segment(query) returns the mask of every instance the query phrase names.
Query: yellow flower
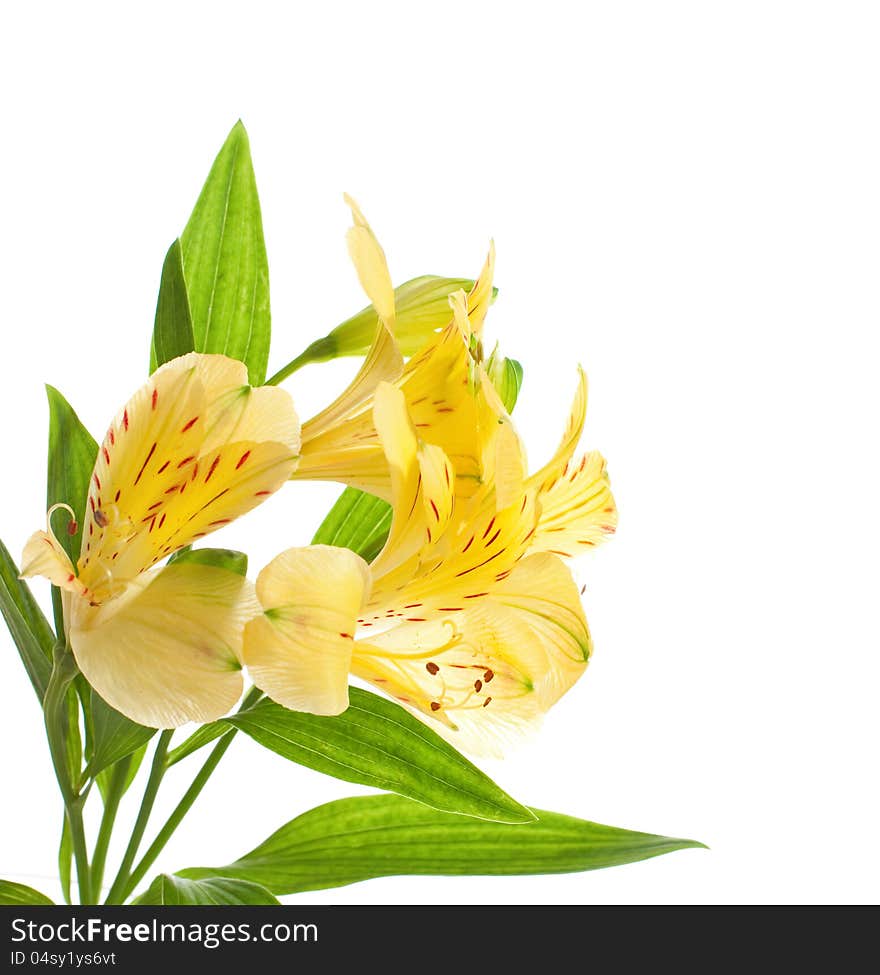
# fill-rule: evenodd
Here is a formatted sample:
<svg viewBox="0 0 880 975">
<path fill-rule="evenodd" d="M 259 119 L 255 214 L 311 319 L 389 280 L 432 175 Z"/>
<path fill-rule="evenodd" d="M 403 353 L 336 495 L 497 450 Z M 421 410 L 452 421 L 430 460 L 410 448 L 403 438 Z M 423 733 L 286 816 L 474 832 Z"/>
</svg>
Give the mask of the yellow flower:
<svg viewBox="0 0 880 975">
<path fill-rule="evenodd" d="M 591 653 L 591 641 L 577 586 L 561 557 L 577 554 L 615 531 L 616 512 L 603 459 L 595 452 L 574 460 L 586 408 L 586 384 L 582 373 L 566 433 L 553 459 L 533 476 L 520 480 L 518 493 L 501 503 L 491 482 L 464 500 L 458 496 L 454 465 L 441 447 L 424 442 L 407 409 L 404 390 L 383 382 L 375 389 L 372 416 L 390 473 L 394 515 L 387 544 L 371 566 L 348 550 L 324 546 L 287 550 L 270 563 L 257 578 L 257 595 L 264 612 L 246 626 L 244 658 L 255 684 L 284 706 L 320 714 L 337 714 L 347 706 L 347 679 L 351 673 L 447 726 L 457 745 L 475 752 L 497 753 L 499 745 L 537 721 L 582 675 Z"/>
<path fill-rule="evenodd" d="M 83 675 L 106 701 L 136 721 L 149 726 L 171 728 L 189 721 L 210 721 L 229 711 L 242 692 L 241 645 L 244 622 L 256 611 L 252 585 L 238 575 L 219 568 L 184 561 L 157 568 L 159 562 L 261 503 L 288 479 L 295 465 L 301 433 L 289 394 L 277 388 L 248 386 L 246 366 L 225 356 L 190 353 L 161 366 L 113 419 L 99 452 L 90 484 L 80 557 L 75 568 L 50 529 L 33 534 L 24 549 L 22 576 L 43 575 L 61 589 L 67 638 Z"/>
<path fill-rule="evenodd" d="M 470 294 L 454 293 L 447 323 L 405 365 L 395 335 L 396 322 L 393 288 L 383 250 L 356 204 L 348 198 L 355 222 L 348 234 L 349 250 L 363 288 L 375 308 L 379 321 L 375 341 L 353 382 L 331 405 L 303 425 L 302 457 L 294 475 L 297 479 L 337 480 L 391 501 L 391 482 L 387 462 L 373 418 L 373 395 L 380 382 L 391 382 L 402 391 L 415 426 L 422 440 L 442 447 L 454 465 L 456 495 L 464 500 L 476 494 L 484 483 L 494 481 L 499 503 L 505 503 L 520 489 L 525 463 L 524 454 L 505 407 L 484 367 L 481 338 L 483 323 L 493 295 L 494 247 L 490 251 L 484 267 Z"/>
</svg>

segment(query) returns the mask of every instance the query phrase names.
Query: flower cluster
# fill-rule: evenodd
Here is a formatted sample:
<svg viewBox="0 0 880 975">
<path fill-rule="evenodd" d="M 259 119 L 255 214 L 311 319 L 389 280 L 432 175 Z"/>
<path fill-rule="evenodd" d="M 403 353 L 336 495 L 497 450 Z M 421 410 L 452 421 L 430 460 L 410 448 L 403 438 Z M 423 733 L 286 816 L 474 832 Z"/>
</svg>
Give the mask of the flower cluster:
<svg viewBox="0 0 880 975">
<path fill-rule="evenodd" d="M 108 703 L 140 724 L 163 729 L 213 720 L 229 712 L 243 692 L 243 668 L 257 687 L 286 708 L 331 716 L 347 709 L 349 675 L 368 682 L 429 720 L 442 723 L 459 744 L 474 752 L 497 751 L 501 743 L 533 724 L 585 671 L 592 645 L 578 589 L 565 562 L 596 545 L 615 530 L 617 516 L 603 459 L 597 452 L 577 453 L 586 411 L 586 382 L 582 371 L 562 441 L 548 464 L 530 474 L 521 441 L 499 389 L 496 362 L 483 356 L 483 325 L 493 297 L 493 250 L 471 290 L 452 293 L 444 321 L 408 314 L 405 342 L 398 341 L 395 296 L 384 253 L 358 207 L 350 200 L 355 223 L 347 237 L 352 261 L 375 311 L 375 333 L 357 376 L 333 403 L 301 426 L 289 394 L 277 386 L 250 387 L 245 366 L 223 355 L 190 353 L 162 365 L 114 418 L 100 447 L 91 482 L 79 559 L 74 566 L 48 525 L 25 545 L 22 575 L 43 575 L 62 591 L 65 634 L 82 674 Z M 284 550 L 259 573 L 256 583 L 180 552 L 267 499 L 291 479 L 332 479 L 389 501 L 394 511 L 386 543 L 371 565 L 349 549 L 320 545 Z M 421 348 L 414 349 L 413 321 L 420 321 Z"/>
</svg>

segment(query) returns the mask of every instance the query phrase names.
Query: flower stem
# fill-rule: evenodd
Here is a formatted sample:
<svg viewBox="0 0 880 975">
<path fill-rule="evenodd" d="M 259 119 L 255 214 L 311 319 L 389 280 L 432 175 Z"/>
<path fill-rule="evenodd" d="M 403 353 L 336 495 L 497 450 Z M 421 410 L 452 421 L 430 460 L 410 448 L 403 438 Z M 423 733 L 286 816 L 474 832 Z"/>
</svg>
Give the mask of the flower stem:
<svg viewBox="0 0 880 975">
<path fill-rule="evenodd" d="M 338 353 L 336 340 L 334 336 L 328 335 L 315 341 L 297 357 L 291 361 L 266 381 L 266 385 L 277 385 L 307 364 L 331 360 L 336 357 Z"/>
<path fill-rule="evenodd" d="M 157 835 L 155 839 L 131 874 L 130 878 L 123 889 L 123 901 L 130 895 L 162 850 L 198 797 L 219 762 L 232 742 L 236 733 L 236 729 L 231 729 L 217 743 L 187 791 Z"/>
<path fill-rule="evenodd" d="M 66 749 L 67 731 L 67 692 L 78 671 L 73 656 L 63 642 L 59 642 L 54 649 L 52 671 L 43 701 L 44 718 L 52 762 L 65 807 L 65 813 L 70 832 L 73 854 L 75 859 L 80 903 L 91 904 L 91 887 L 87 848 L 82 813 L 85 795 L 77 792 L 74 787 Z"/>
<path fill-rule="evenodd" d="M 198 797 L 213 772 L 235 737 L 237 729 L 231 728 L 228 732 L 224 733 L 213 749 L 187 791 L 173 811 L 140 861 L 131 873 L 130 878 L 123 889 L 122 901 L 128 898 L 165 846 Z M 257 688 L 253 686 L 243 700 L 238 710 L 243 711 L 251 707 L 261 699 L 264 694 Z M 166 762 L 166 767 L 174 763 Z"/>
<path fill-rule="evenodd" d="M 92 858 L 91 873 L 92 894 L 97 898 L 100 894 L 109 844 L 118 809 L 125 787 L 131 765 L 130 755 L 114 764 L 105 800 L 104 809 Z"/>
<path fill-rule="evenodd" d="M 148 823 L 162 779 L 166 770 L 165 758 L 174 730 L 166 730 L 161 733 L 156 747 L 149 777 L 133 831 L 115 879 L 104 903 L 111 904 L 125 902 L 123 893 L 129 882 L 130 871 Z"/>
</svg>

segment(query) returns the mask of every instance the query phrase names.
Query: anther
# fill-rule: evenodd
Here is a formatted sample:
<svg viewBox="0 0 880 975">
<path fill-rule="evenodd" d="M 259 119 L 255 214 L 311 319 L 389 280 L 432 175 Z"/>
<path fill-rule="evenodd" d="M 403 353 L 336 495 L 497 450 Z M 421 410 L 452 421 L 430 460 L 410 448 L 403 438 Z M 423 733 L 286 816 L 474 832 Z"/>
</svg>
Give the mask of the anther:
<svg viewBox="0 0 880 975">
<path fill-rule="evenodd" d="M 94 519 L 100 528 L 105 528 L 109 524 L 109 520 L 106 514 L 99 508 L 94 511 Z"/>
<path fill-rule="evenodd" d="M 75 519 L 71 519 L 68 523 L 67 528 L 67 532 L 69 536 L 75 536 L 78 530 L 78 525 Z"/>
<path fill-rule="evenodd" d="M 426 665 L 426 669 L 430 675 L 436 675 L 439 671 L 439 667 L 434 661 L 429 661 Z"/>
<path fill-rule="evenodd" d="M 430 704 L 431 710 L 435 712 L 441 708 L 441 706 L 439 702 L 433 701 Z"/>
<path fill-rule="evenodd" d="M 490 669 L 486 669 L 485 673 L 483 678 L 485 683 L 490 682 L 494 676 L 494 672 Z"/>
</svg>

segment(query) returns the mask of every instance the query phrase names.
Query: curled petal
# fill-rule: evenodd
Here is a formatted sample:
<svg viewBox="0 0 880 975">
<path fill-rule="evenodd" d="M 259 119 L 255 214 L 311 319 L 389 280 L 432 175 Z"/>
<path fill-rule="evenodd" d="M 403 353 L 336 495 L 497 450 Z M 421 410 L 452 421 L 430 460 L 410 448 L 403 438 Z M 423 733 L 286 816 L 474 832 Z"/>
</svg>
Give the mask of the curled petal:
<svg viewBox="0 0 880 975">
<path fill-rule="evenodd" d="M 356 622 L 369 587 L 370 569 L 361 558 L 349 550 L 330 546 L 315 545 L 284 551 L 260 572 L 257 582 L 257 594 L 263 613 L 249 623 L 245 631 L 244 661 L 255 684 L 277 702 L 290 709 L 325 715 L 340 714 L 348 705 L 348 678 Z"/>
<path fill-rule="evenodd" d="M 83 587 L 75 575 L 73 566 L 67 554 L 50 531 L 39 531 L 31 535 L 24 548 L 21 563 L 21 578 L 41 576 L 47 579 L 54 585 L 69 592 L 82 593 Z"/>
</svg>

